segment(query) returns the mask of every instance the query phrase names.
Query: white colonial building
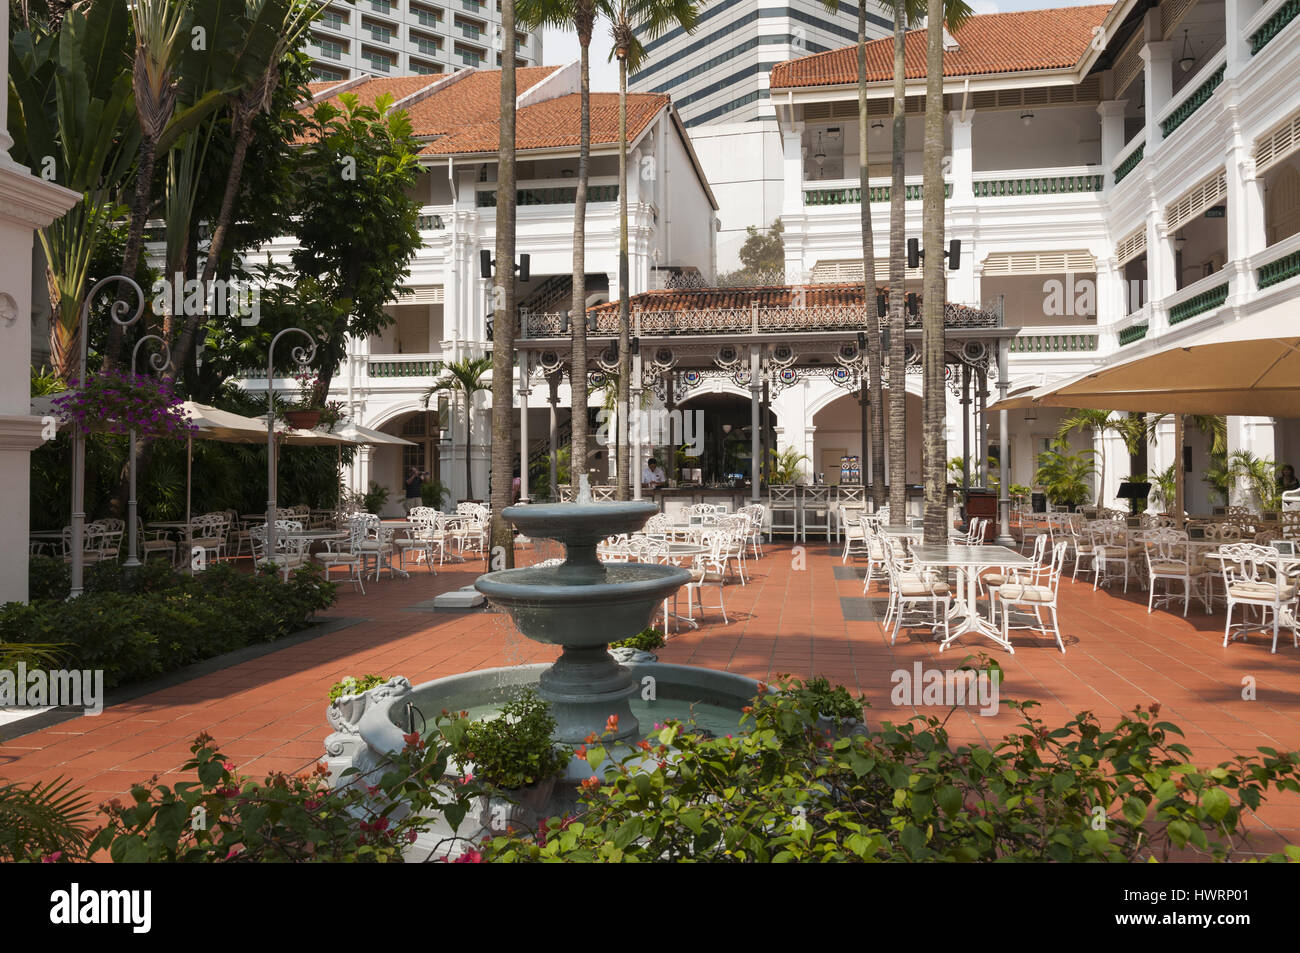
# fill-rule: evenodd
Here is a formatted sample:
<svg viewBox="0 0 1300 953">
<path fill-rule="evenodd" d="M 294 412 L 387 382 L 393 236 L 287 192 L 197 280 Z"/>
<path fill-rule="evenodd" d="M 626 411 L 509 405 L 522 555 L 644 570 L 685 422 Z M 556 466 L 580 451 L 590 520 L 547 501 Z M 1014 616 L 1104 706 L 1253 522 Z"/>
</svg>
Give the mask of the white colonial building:
<svg viewBox="0 0 1300 953">
<path fill-rule="evenodd" d="M 422 245 L 411 265 L 406 295 L 389 307 L 395 320 L 380 336 L 352 340 L 331 392 L 354 422 L 409 439 L 414 447 L 362 448 L 345 478 L 350 489 L 365 490 L 372 481 L 390 488 L 390 512 L 399 509 L 404 465 L 418 464 L 452 488 L 457 499 L 465 498 L 466 420 L 457 400 L 439 426 L 436 402 L 426 410 L 424 399 L 440 364 L 488 352 L 489 281 L 480 276 L 479 251 L 494 249 L 500 71 L 474 69 L 439 77 L 357 78 L 341 84 L 313 83 L 317 103 L 351 90 L 367 102 L 387 92 L 409 113 L 417 136 L 426 142 L 419 158 L 424 168 L 417 185 Z M 573 219 L 579 119 L 578 69 L 577 64 L 517 70 L 517 253 L 530 255 L 530 280 L 517 282 L 516 293 L 521 312 L 552 314 L 569 310 L 571 304 Z M 630 291 L 635 294 L 657 285 L 659 272 L 687 272 L 712 281 L 716 238 L 716 204 L 678 116 L 666 95 L 629 95 L 629 157 L 626 187 L 629 207 Z M 592 93 L 592 144 L 585 255 L 588 306 L 618 296 L 618 95 Z M 490 432 L 490 392 L 476 394 L 469 445 L 475 498 L 487 497 Z M 542 397 L 534 397 L 529 424 L 543 452 L 549 437 L 550 408 Z M 567 425 L 569 388 L 564 383 L 555 398 Z M 293 247 L 288 241 L 274 244 L 272 254 L 286 257 Z M 287 377 L 275 386 L 294 386 Z M 264 387 L 254 378 L 245 386 Z"/>
<path fill-rule="evenodd" d="M 1009 345 L 1009 388 L 1048 383 L 1265 309 L 1292 308 L 1300 324 L 1300 95 L 1300 29 L 1294 0 L 1165 0 L 1159 4 L 1124 0 L 1118 4 L 978 16 L 950 39 L 945 51 L 947 238 L 962 241 L 960 268 L 949 272 L 948 301 L 1002 308 L 1006 326 L 1020 329 Z M 786 271 L 811 281 L 862 280 L 855 47 L 781 63 L 769 83 L 779 122 L 785 172 L 781 217 L 785 226 Z M 892 40 L 869 44 L 869 164 L 878 283 L 887 279 Z M 907 235 L 920 238 L 925 31 L 907 37 Z M 1300 455 L 1300 421 L 1231 417 L 1228 443 L 1282 463 Z M 859 453 L 845 397 L 828 405 L 810 394 L 807 445 L 815 461 L 840 446 Z M 1056 431 L 1061 411 L 1042 410 L 1034 420 L 1011 412 L 1011 481 L 1031 484 L 1036 454 Z M 1109 437 L 1096 448 L 1107 452 L 1108 497 L 1133 466 L 1119 438 Z M 1145 462 L 1147 473 L 1163 469 L 1173 460 L 1171 419 Z M 919 380 L 908 379 L 909 446 L 919 446 Z M 1198 476 L 1188 476 L 1188 510 L 1205 511 L 1208 489 Z M 962 409 L 954 401 L 949 412 L 949 447 L 960 454 Z M 1204 437 L 1189 427 L 1193 474 L 1207 465 Z M 919 271 L 908 274 L 908 290 L 920 290 Z"/>
</svg>

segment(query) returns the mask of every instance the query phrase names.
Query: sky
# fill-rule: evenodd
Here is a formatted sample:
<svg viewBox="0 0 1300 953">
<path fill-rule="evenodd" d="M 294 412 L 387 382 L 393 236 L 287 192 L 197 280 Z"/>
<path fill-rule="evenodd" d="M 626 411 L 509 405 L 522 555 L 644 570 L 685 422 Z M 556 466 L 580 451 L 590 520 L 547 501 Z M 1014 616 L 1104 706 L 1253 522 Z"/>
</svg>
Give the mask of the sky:
<svg viewBox="0 0 1300 953">
<path fill-rule="evenodd" d="M 610 57 L 612 43 L 607 25 L 598 22 L 592 41 L 590 52 L 592 87 L 595 91 L 616 92 L 618 88 L 618 66 Z M 1099 0 L 967 0 L 977 14 L 984 14 L 1034 9 L 1048 9 L 1057 7 L 1091 5 Z M 562 65 L 577 59 L 580 53 L 576 32 L 546 28 L 543 34 L 544 65 Z"/>
</svg>

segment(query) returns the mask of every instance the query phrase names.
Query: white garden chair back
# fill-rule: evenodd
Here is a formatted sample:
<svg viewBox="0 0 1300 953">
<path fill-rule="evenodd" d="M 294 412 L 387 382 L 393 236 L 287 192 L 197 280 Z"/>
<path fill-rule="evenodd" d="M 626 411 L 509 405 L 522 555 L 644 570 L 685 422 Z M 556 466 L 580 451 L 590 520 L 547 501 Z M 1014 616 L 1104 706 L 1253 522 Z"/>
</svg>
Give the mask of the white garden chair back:
<svg viewBox="0 0 1300 953">
<path fill-rule="evenodd" d="M 1158 528 L 1146 532 L 1143 536 L 1149 588 L 1148 613 L 1152 613 L 1157 596 L 1155 592 L 1157 580 L 1177 580 L 1183 584 L 1184 615 L 1186 617 L 1192 595 L 1199 594 L 1208 615 L 1211 611 L 1208 589 L 1208 576 L 1204 565 L 1194 561 L 1186 532 L 1171 528 Z M 1174 598 L 1171 593 L 1160 598 L 1166 605 Z"/>
<path fill-rule="evenodd" d="M 1225 624 L 1224 647 L 1237 637 L 1244 638 L 1249 631 L 1266 631 L 1271 615 L 1272 652 L 1276 654 L 1279 629 L 1284 620 L 1283 611 L 1289 610 L 1287 622 L 1292 628 L 1293 644 L 1300 645 L 1296 627 L 1297 587 L 1295 580 L 1288 577 L 1283 564 L 1283 557 L 1273 547 L 1247 543 L 1236 543 L 1220 547 L 1227 600 L 1227 613 Z M 1232 624 L 1233 609 L 1238 605 L 1259 607 L 1262 613 L 1262 622 L 1258 624 L 1241 623 L 1236 626 Z M 1236 635 L 1231 634 L 1234 627 L 1240 630 Z"/>
<path fill-rule="evenodd" d="M 1009 644 L 1012 611 L 1015 606 L 1023 606 L 1033 609 L 1036 625 L 1018 625 L 1014 628 L 1031 628 L 1053 636 L 1061 652 L 1065 652 L 1057 614 L 1057 601 L 1063 568 L 1069 545 L 1067 541 L 1061 540 L 1054 544 L 1050 561 L 1033 583 L 1007 583 L 999 588 L 999 599 L 1001 603 L 1002 637 Z M 1045 608 L 1050 614 L 1050 624 L 1044 622 L 1040 614 Z"/>
</svg>

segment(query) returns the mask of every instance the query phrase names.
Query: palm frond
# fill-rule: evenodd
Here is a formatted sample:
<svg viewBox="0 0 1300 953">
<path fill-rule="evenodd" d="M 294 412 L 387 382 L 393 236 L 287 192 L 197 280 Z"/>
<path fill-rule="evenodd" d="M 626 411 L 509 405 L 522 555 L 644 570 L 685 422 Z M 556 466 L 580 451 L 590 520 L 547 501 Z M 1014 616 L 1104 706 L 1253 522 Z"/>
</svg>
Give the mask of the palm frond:
<svg viewBox="0 0 1300 953">
<path fill-rule="evenodd" d="M 89 829 L 86 822 L 90 816 L 91 802 L 80 787 L 71 787 L 69 780 L 61 777 L 49 782 L 24 783 L 0 782 L 0 860 L 14 861 L 32 859 L 60 851 L 70 860 L 84 859 Z"/>
</svg>

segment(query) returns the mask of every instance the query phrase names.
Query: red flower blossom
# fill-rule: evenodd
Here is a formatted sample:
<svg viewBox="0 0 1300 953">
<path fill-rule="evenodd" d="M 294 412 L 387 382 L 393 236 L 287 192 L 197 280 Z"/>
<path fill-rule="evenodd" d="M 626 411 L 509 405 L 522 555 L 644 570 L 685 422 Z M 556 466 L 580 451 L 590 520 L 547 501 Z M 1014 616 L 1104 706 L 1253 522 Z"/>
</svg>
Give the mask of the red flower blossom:
<svg viewBox="0 0 1300 953">
<path fill-rule="evenodd" d="M 480 852 L 474 849 L 469 849 L 456 858 L 452 863 L 482 863 L 482 856 Z"/>
</svg>

